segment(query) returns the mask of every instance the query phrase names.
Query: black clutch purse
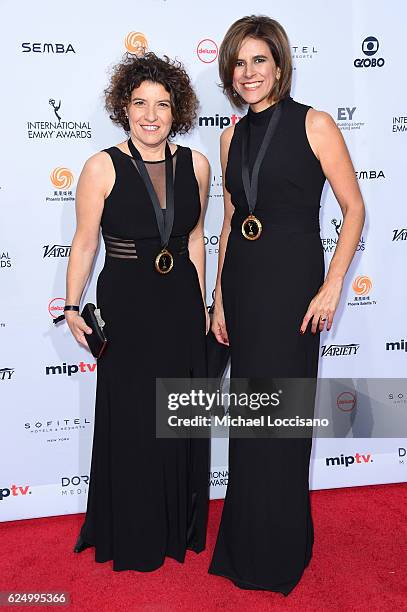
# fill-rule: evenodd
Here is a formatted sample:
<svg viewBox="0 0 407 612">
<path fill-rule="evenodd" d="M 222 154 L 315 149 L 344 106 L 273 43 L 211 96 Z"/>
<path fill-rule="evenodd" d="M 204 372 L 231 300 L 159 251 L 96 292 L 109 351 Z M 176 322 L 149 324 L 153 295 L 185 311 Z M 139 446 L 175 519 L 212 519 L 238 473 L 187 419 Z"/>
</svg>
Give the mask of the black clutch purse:
<svg viewBox="0 0 407 612">
<path fill-rule="evenodd" d="M 211 378 L 221 379 L 223 376 L 229 360 L 230 354 L 230 350 L 229 346 L 219 343 L 211 329 L 210 329 L 206 336 L 207 362 L 208 377 Z M 211 321 L 214 308 L 214 301 L 208 310 Z"/>
<path fill-rule="evenodd" d="M 87 303 L 84 307 L 81 314 L 86 323 L 92 330 L 92 334 L 84 334 L 91 353 L 97 360 L 102 355 L 107 345 L 107 339 L 103 329 L 105 324 L 101 317 L 99 308 L 98 310 L 95 305 L 91 303 Z"/>
</svg>

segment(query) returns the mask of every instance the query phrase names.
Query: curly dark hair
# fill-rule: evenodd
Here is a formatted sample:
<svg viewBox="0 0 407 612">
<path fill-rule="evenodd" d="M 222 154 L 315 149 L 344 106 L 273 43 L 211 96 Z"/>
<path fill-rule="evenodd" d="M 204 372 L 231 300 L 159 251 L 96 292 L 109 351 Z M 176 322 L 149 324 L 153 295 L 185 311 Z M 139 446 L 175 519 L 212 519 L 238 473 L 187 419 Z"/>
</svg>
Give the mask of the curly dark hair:
<svg viewBox="0 0 407 612">
<path fill-rule="evenodd" d="M 130 102 L 132 91 L 140 86 L 143 81 L 150 81 L 162 85 L 170 95 L 173 119 L 170 136 L 187 133 L 193 126 L 197 116 L 198 100 L 192 87 L 190 79 L 181 62 L 177 60 L 172 60 L 166 55 L 161 59 L 152 52 L 148 52 L 144 56 L 138 57 L 129 53 L 125 54 L 122 62 L 113 67 L 109 87 L 104 91 L 105 97 L 105 106 L 112 121 L 116 124 L 122 126 L 127 133 L 131 130 L 125 112 L 125 108 Z"/>
</svg>

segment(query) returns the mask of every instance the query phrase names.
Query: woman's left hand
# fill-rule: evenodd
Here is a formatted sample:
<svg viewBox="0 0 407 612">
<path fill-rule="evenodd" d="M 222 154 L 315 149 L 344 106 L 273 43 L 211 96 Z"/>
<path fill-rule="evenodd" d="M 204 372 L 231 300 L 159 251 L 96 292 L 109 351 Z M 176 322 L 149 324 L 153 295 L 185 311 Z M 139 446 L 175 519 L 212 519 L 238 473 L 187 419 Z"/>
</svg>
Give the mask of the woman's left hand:
<svg viewBox="0 0 407 612">
<path fill-rule="evenodd" d="M 326 323 L 326 331 L 329 331 L 332 325 L 333 319 L 340 297 L 343 284 L 343 279 L 336 279 L 330 280 L 326 279 L 324 283 L 319 290 L 317 294 L 311 301 L 300 328 L 300 333 L 304 334 L 307 328 L 309 322 L 312 318 L 311 332 L 315 334 L 318 328 L 322 331 Z"/>
</svg>

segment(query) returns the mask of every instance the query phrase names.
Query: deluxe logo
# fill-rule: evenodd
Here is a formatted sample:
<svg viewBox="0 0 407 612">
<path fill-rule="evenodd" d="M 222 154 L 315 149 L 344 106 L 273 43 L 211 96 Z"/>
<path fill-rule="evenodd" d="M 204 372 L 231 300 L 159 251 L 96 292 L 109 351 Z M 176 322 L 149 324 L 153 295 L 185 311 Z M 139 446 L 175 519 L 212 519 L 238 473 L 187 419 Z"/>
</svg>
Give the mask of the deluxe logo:
<svg viewBox="0 0 407 612">
<path fill-rule="evenodd" d="M 336 405 L 337 403 L 337 408 L 343 412 L 350 413 L 356 406 L 356 394 L 348 391 L 344 391 L 337 396 Z"/>
<path fill-rule="evenodd" d="M 139 32 L 133 32 L 128 33 L 124 40 L 124 44 L 128 52 L 132 54 L 138 54 L 141 52 L 145 52 L 148 48 L 148 43 L 147 39 L 143 33 Z"/>
<path fill-rule="evenodd" d="M 371 298 L 370 294 L 372 287 L 372 282 L 370 277 L 362 275 L 355 278 L 352 284 L 352 288 L 355 293 L 353 300 L 348 302 L 348 306 L 361 306 L 376 305 L 377 301 Z"/>
<path fill-rule="evenodd" d="M 347 131 L 360 130 L 366 123 L 355 121 L 353 119 L 357 107 L 338 107 L 337 112 L 337 124 L 338 128 L 342 131 Z"/>
<path fill-rule="evenodd" d="M 7 488 L 0 488 L 0 501 L 2 501 L 6 498 L 10 497 L 10 495 L 14 497 L 17 496 L 26 496 L 27 494 L 31 494 L 30 487 L 29 485 L 23 486 L 18 486 L 14 484 Z"/>
<path fill-rule="evenodd" d="M 63 374 L 69 376 L 69 377 L 79 372 L 82 373 L 95 372 L 97 366 L 97 362 L 90 364 L 82 361 L 78 364 L 68 364 L 68 365 L 64 362 L 62 365 L 48 366 L 45 367 L 45 375 L 59 375 Z"/>
<path fill-rule="evenodd" d="M 386 61 L 382 58 L 377 58 L 371 57 L 376 54 L 379 48 L 379 43 L 378 39 L 373 36 L 369 36 L 363 40 L 362 45 L 362 52 L 368 57 L 362 58 L 356 58 L 354 61 L 354 66 L 357 68 L 366 68 L 383 67 Z"/>
<path fill-rule="evenodd" d="M 393 232 L 393 236 L 392 241 L 407 240 L 407 228 L 403 228 L 401 229 L 394 229 Z"/>
<path fill-rule="evenodd" d="M 3 381 L 10 380 L 15 370 L 14 368 L 1 368 L 0 371 L 0 380 Z"/>
<path fill-rule="evenodd" d="M 353 455 L 345 456 L 342 454 L 336 457 L 326 457 L 325 463 L 327 467 L 332 466 L 343 466 L 348 467 L 354 464 L 364 465 L 373 462 L 372 455 L 370 454 L 361 454 L 357 452 L 353 457 Z"/>
<path fill-rule="evenodd" d="M 345 356 L 352 356 L 356 354 L 361 344 L 348 344 L 346 345 L 332 344 L 330 345 L 322 345 L 322 351 L 321 356 L 324 357 L 328 356 L 332 357 Z"/>
<path fill-rule="evenodd" d="M 43 245 L 44 253 L 43 258 L 50 257 L 69 257 L 71 248 L 71 245 L 61 245 L 56 244 L 52 245 Z"/>
<path fill-rule="evenodd" d="M 64 310 L 65 302 L 65 298 L 54 298 L 49 302 L 48 306 L 48 310 L 50 314 L 53 318 L 57 318 L 59 315 L 63 314 Z"/>
<path fill-rule="evenodd" d="M 10 252 L 1 252 L 0 250 L 0 269 L 7 268 L 11 268 L 12 264 L 11 263 L 11 259 L 9 253 Z"/>
<path fill-rule="evenodd" d="M 60 189 L 69 189 L 73 183 L 74 178 L 72 172 L 68 169 L 64 167 L 56 167 L 52 172 L 50 176 L 51 183 L 56 187 Z"/>
<path fill-rule="evenodd" d="M 43 43 L 37 42 L 33 43 L 29 42 L 24 42 L 26 43 L 22 43 L 22 53 L 31 53 L 62 54 L 66 54 L 71 52 L 75 54 L 76 52 L 72 44 L 70 43 Z"/>
<path fill-rule="evenodd" d="M 92 131 L 89 121 L 80 121 L 76 120 L 62 121 L 61 104 L 61 99 L 57 102 L 55 98 L 51 98 L 47 101 L 53 110 L 54 121 L 27 121 L 27 137 L 30 139 L 46 139 L 50 140 L 57 139 L 83 139 L 92 137 Z"/>
<path fill-rule="evenodd" d="M 364 179 L 373 180 L 382 178 L 386 178 L 384 174 L 384 171 L 380 170 L 363 170 L 361 171 L 355 171 L 356 178 L 359 180 L 366 180 Z"/>
<path fill-rule="evenodd" d="M 235 125 L 242 117 L 235 114 L 233 114 L 230 116 L 219 116 L 219 113 L 214 116 L 200 116 L 198 120 L 199 127 L 218 127 L 222 129 L 231 125 Z"/>
<path fill-rule="evenodd" d="M 342 220 L 338 221 L 336 218 L 331 219 L 331 223 L 334 227 L 336 236 L 334 238 L 330 237 L 321 237 L 321 241 L 323 246 L 324 252 L 330 253 L 335 249 L 337 244 L 340 232 L 340 229 L 342 225 Z M 358 244 L 357 251 L 365 251 L 365 241 L 363 235 L 362 235 Z"/>
<path fill-rule="evenodd" d="M 196 51 L 198 57 L 202 62 L 207 63 L 212 63 L 217 59 L 218 55 L 218 47 L 215 41 L 207 38 L 200 41 L 197 46 Z"/>
<path fill-rule="evenodd" d="M 386 342 L 386 350 L 389 351 L 402 351 L 407 352 L 407 340 L 401 339 L 398 341 L 394 341 Z"/>
</svg>

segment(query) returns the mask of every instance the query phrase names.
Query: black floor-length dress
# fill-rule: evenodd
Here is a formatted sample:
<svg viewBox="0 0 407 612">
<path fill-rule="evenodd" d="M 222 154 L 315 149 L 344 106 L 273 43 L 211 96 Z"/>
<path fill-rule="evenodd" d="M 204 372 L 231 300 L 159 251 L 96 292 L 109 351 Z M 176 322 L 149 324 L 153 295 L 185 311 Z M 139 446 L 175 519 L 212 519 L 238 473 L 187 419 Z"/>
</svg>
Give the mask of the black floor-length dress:
<svg viewBox="0 0 407 612">
<path fill-rule="evenodd" d="M 319 232 L 320 199 L 325 178 L 318 160 L 311 149 L 306 136 L 305 119 L 308 107 L 287 98 L 284 102 L 283 112 L 260 169 L 257 203 L 254 213 L 263 223 L 263 232 L 257 240 L 249 241 L 242 235 L 241 224 L 249 213 L 241 173 L 242 162 L 241 149 L 242 131 L 249 120 L 249 166 L 250 172 L 269 120 L 275 109 L 274 105 L 258 113 L 251 111 L 236 126 L 230 147 L 225 180 L 234 208 L 221 281 L 226 324 L 231 350 L 231 377 L 317 377 L 320 334 L 312 335 L 309 324 L 306 334 L 300 335 L 299 330 L 309 304 L 324 280 L 324 257 Z M 231 438 L 229 445 L 229 482 L 217 541 L 209 572 L 230 578 L 241 588 L 277 591 L 287 594 L 294 588 L 311 558 L 313 541 L 313 527 L 310 509 L 308 475 L 312 439 L 245 439 Z"/>
<path fill-rule="evenodd" d="M 160 249 L 160 239 L 154 209 L 145 186 L 131 157 L 115 147 L 105 150 L 111 157 L 116 175 L 114 187 L 105 202 L 101 224 L 106 250 L 105 263 L 97 281 L 97 303 L 104 321 L 108 344 L 106 351 L 98 361 L 94 435 L 87 512 L 81 531 L 82 540 L 95 547 L 95 561 L 113 560 L 113 569 L 148 571 L 158 568 L 167 556 L 183 562 L 187 548 L 199 552 L 204 549 L 208 503 L 208 440 L 197 440 L 156 438 L 155 377 L 206 377 L 205 342 L 205 312 L 196 269 L 189 257 L 188 234 L 198 221 L 201 210 L 198 185 L 195 177 L 191 149 L 179 146 L 173 155 L 175 202 L 175 218 L 168 249 L 174 256 L 173 270 L 164 276 L 155 270 L 154 261 Z M 145 163 L 161 205 L 165 205 L 165 161 Z"/>
</svg>

